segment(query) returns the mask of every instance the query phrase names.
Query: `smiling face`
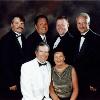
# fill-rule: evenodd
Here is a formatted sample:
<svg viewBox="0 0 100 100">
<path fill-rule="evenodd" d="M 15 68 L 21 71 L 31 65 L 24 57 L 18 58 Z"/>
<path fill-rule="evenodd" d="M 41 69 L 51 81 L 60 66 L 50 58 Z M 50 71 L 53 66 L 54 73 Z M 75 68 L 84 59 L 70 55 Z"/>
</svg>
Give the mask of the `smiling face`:
<svg viewBox="0 0 100 100">
<path fill-rule="evenodd" d="M 11 27 L 13 31 L 18 33 L 22 33 L 24 29 L 24 22 L 18 17 L 16 17 L 12 20 Z"/>
<path fill-rule="evenodd" d="M 54 55 L 54 61 L 57 67 L 58 66 L 62 66 L 65 62 L 64 63 L 65 59 L 63 52 L 56 52 Z"/>
<path fill-rule="evenodd" d="M 64 36 L 65 34 L 68 30 L 69 24 L 67 20 L 65 19 L 58 19 L 56 23 L 56 29 L 60 36 Z"/>
<path fill-rule="evenodd" d="M 46 19 L 44 18 L 39 18 L 37 24 L 36 23 L 35 27 L 37 31 L 40 35 L 45 35 L 47 33 L 48 29 L 48 24 Z"/>
<path fill-rule="evenodd" d="M 38 60 L 43 63 L 44 62 L 48 59 L 49 53 L 49 49 L 46 45 L 44 46 L 40 46 L 39 45 L 38 50 L 37 49 L 35 53 Z"/>
<path fill-rule="evenodd" d="M 83 16 L 79 16 L 79 18 L 78 16 L 76 20 L 77 24 L 77 27 L 80 32 L 80 33 L 84 33 L 88 31 L 89 29 L 89 24 L 90 24 L 87 18 Z"/>
</svg>

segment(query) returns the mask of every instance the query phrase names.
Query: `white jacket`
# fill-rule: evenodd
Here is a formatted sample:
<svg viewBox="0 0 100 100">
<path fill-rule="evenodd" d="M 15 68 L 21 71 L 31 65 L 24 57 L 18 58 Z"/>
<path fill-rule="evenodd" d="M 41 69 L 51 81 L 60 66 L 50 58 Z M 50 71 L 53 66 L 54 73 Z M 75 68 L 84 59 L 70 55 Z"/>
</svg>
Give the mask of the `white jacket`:
<svg viewBox="0 0 100 100">
<path fill-rule="evenodd" d="M 42 100 L 44 96 L 47 97 L 43 100 L 51 100 L 49 97 L 49 88 L 51 80 L 51 64 L 50 66 L 49 62 L 45 62 L 48 64 L 40 67 L 39 68 L 38 60 L 36 57 L 35 59 L 28 62 L 22 65 L 21 72 L 21 79 L 20 77 L 21 81 L 20 80 L 21 87 L 21 91 L 23 96 L 22 100 Z"/>
</svg>

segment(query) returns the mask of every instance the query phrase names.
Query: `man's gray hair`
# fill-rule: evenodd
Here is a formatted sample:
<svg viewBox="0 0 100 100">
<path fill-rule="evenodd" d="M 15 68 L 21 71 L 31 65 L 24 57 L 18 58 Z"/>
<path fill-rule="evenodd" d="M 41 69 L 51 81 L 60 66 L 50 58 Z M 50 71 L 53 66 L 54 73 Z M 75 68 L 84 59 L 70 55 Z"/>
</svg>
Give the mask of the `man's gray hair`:
<svg viewBox="0 0 100 100">
<path fill-rule="evenodd" d="M 81 16 L 85 17 L 88 23 L 90 24 L 90 18 L 89 14 L 83 12 L 79 14 L 78 15 L 76 19 L 80 16 Z"/>
</svg>

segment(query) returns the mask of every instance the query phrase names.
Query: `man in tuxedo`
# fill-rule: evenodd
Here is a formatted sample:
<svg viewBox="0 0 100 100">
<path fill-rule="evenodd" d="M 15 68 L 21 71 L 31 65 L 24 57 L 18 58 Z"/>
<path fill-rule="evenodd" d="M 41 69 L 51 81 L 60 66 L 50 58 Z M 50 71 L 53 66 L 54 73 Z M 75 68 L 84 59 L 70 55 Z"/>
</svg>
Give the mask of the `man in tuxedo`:
<svg viewBox="0 0 100 100">
<path fill-rule="evenodd" d="M 27 38 L 26 47 L 26 51 L 28 61 L 29 60 L 33 60 L 31 59 L 35 58 L 35 49 L 37 45 L 41 42 L 45 42 L 45 43 L 49 44 L 50 39 L 49 38 L 47 35 L 48 29 L 48 18 L 44 15 L 40 15 L 36 16 L 36 18 L 34 20 L 35 27 L 35 31 Z"/>
<path fill-rule="evenodd" d="M 68 18 L 65 16 L 59 16 L 56 21 L 56 27 L 57 35 L 55 38 L 54 36 L 52 50 L 54 51 L 58 49 L 62 49 L 65 55 L 67 62 L 67 63 L 71 64 L 72 55 L 75 44 L 73 43 L 75 43 L 75 39 L 73 35 L 68 31 L 69 25 Z"/>
<path fill-rule="evenodd" d="M 15 99 L 19 100 L 21 96 L 20 87 L 20 70 L 22 63 L 24 63 L 25 60 L 23 50 L 25 38 L 24 37 L 22 34 L 23 30 L 24 30 L 24 26 L 25 20 L 23 16 L 19 15 L 15 15 L 11 17 L 11 29 L 6 35 L 1 38 L 0 43 L 0 97 L 3 99 L 0 99 L 1 100 L 17 100 Z"/>
<path fill-rule="evenodd" d="M 49 62 L 47 61 L 49 53 L 50 48 L 49 48 L 48 44 L 47 44 L 43 42 L 41 42 L 36 48 L 35 52 L 36 56 L 36 58 L 28 62 L 23 64 L 21 68 L 21 89 L 23 97 L 22 100 L 52 100 L 49 97 L 49 88 L 51 80 L 51 66 Z"/>
<path fill-rule="evenodd" d="M 74 56 L 73 59 L 74 57 L 74 65 L 77 71 L 78 76 L 79 80 L 79 100 L 96 100 L 97 95 L 100 95 L 100 94 L 97 94 L 100 92 L 99 88 L 100 90 L 100 78 L 97 77 L 100 76 L 100 66 L 99 68 L 100 62 L 100 35 L 92 31 L 89 26 L 90 26 L 90 16 L 86 13 L 80 13 L 76 18 L 77 27 L 79 32 L 80 32 L 80 36 L 81 37 L 77 38 L 77 45 Z"/>
</svg>

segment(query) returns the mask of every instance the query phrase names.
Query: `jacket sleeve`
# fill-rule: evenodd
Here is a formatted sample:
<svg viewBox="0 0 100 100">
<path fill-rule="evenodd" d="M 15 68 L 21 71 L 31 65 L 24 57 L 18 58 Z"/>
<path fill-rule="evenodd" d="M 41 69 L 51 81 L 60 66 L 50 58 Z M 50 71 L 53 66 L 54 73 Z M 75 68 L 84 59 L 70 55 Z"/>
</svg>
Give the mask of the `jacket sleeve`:
<svg viewBox="0 0 100 100">
<path fill-rule="evenodd" d="M 22 100 L 38 100 L 34 98 L 34 96 L 33 96 L 32 87 L 31 87 L 31 75 L 30 74 L 31 74 L 30 71 L 26 68 L 30 66 L 27 66 L 27 64 L 23 64 L 21 68 L 21 77 L 20 76 L 21 92 L 22 92 L 23 97 Z M 33 98 L 34 98 L 34 99 Z"/>
</svg>

